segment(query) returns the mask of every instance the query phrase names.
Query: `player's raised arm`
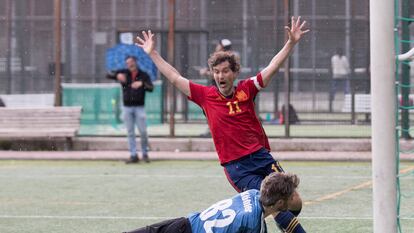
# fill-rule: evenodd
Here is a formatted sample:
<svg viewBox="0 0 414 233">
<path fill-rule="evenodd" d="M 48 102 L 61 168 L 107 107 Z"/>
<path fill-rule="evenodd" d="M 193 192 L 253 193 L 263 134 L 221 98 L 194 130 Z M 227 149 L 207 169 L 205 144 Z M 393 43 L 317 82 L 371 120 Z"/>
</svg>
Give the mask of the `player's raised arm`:
<svg viewBox="0 0 414 233">
<path fill-rule="evenodd" d="M 137 37 L 138 42 L 136 45 L 142 48 L 150 57 L 162 74 L 177 88 L 183 93 L 188 96 L 190 95 L 189 80 L 181 76 L 181 74 L 172 66 L 162 58 L 158 52 L 154 49 L 155 45 L 154 38 L 154 34 L 149 30 L 148 32 L 142 31 L 143 38 Z"/>
<path fill-rule="evenodd" d="M 285 26 L 289 37 L 288 40 L 284 46 L 272 59 L 268 66 L 263 69 L 261 73 L 263 80 L 264 88 L 270 83 L 271 79 L 289 56 L 295 45 L 302 37 L 306 33 L 310 30 L 304 30 L 304 28 L 306 21 L 301 22 L 300 15 L 295 21 L 295 17 L 292 17 L 291 22 L 291 28 Z"/>
</svg>

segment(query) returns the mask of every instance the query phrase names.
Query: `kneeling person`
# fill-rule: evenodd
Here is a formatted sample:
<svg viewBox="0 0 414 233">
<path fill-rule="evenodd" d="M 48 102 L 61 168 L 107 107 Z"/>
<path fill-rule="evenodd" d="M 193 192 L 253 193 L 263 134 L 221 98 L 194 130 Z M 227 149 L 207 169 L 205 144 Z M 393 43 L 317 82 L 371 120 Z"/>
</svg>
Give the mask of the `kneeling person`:
<svg viewBox="0 0 414 233">
<path fill-rule="evenodd" d="M 187 217 L 168 220 L 128 232 L 131 233 L 214 233 L 226 233 L 237 232 L 256 233 L 267 232 L 264 219 L 270 215 L 276 216 L 281 211 L 286 211 L 299 183 L 299 179 L 296 175 L 287 173 L 272 173 L 263 180 L 260 191 L 256 190 L 248 190 L 233 197 L 216 203 L 200 213 L 199 212 L 191 214 Z"/>
</svg>

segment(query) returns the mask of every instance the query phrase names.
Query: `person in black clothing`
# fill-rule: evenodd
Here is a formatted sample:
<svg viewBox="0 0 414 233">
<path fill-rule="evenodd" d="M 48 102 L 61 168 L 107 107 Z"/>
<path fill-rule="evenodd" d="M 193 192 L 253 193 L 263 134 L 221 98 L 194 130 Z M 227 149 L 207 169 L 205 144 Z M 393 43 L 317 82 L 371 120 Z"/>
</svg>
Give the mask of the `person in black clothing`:
<svg viewBox="0 0 414 233">
<path fill-rule="evenodd" d="M 2 99 L 0 97 L 0 107 L 5 107 L 5 105 Z"/>
<path fill-rule="evenodd" d="M 128 144 L 130 154 L 130 158 L 125 163 L 135 163 L 139 162 L 139 159 L 136 148 L 136 144 L 135 125 L 137 125 L 140 134 L 142 153 L 142 157 L 145 162 L 149 162 L 148 151 L 148 138 L 146 120 L 146 115 L 144 107 L 145 101 L 145 92 L 148 91 L 153 92 L 153 85 L 148 74 L 138 68 L 137 59 L 132 56 L 128 56 L 125 61 L 126 61 L 127 69 L 118 70 L 108 73 L 107 77 L 117 81 L 122 85 L 123 101 L 124 106 L 123 109 L 124 122 L 127 128 Z"/>
</svg>

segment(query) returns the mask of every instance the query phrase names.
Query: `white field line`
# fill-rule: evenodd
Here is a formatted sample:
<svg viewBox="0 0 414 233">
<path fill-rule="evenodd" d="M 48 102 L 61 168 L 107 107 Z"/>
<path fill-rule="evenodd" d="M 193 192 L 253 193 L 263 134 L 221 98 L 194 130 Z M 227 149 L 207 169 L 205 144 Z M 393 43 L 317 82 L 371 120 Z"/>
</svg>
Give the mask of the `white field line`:
<svg viewBox="0 0 414 233">
<path fill-rule="evenodd" d="M 127 177 L 148 178 L 174 178 L 172 179 L 183 178 L 187 179 L 190 178 L 223 178 L 225 175 L 199 175 L 195 174 L 189 175 L 183 175 L 161 174 L 155 174 L 151 175 L 145 174 L 77 174 L 69 175 L 71 174 L 63 175 L 59 174 L 53 175 L 55 174 L 43 175 L 36 175 L 0 175 L 0 179 L 3 178 L 12 178 L 35 179 L 39 179 L 39 178 L 43 179 L 47 178 L 51 179 L 62 178 L 84 178 L 103 177 L 107 178 L 114 177 L 119 177 L 123 178 Z M 319 179 L 335 179 L 350 180 L 371 179 L 371 176 L 322 176 L 306 175 L 302 175 L 300 180 Z M 399 178 L 401 180 L 409 180 L 414 179 L 414 176 L 404 176 Z"/>
<path fill-rule="evenodd" d="M 146 220 L 159 220 L 175 218 L 177 217 L 150 217 L 144 216 L 138 217 L 118 216 L 63 216 L 43 215 L 0 215 L 0 219 L 100 219 L 105 220 L 103 219 L 116 220 Z"/>
<path fill-rule="evenodd" d="M 75 178 L 98 177 L 130 177 L 153 178 L 223 178 L 225 174 L 221 175 L 199 175 L 195 174 L 187 175 L 160 174 L 69 174 L 61 175 L 63 174 L 35 175 L 36 174 L 28 175 L 11 175 L 0 175 L 0 178 Z M 348 179 L 352 180 L 353 179 L 369 179 L 373 177 L 369 176 L 329 176 L 301 175 L 302 179 Z"/>
<path fill-rule="evenodd" d="M 177 175 L 167 174 L 163 175 L 155 174 L 147 175 L 149 174 L 79 174 L 69 175 L 52 174 L 48 175 L 0 175 L 0 178 L 73 178 L 104 177 L 106 178 L 111 177 L 130 177 L 151 178 L 222 178 L 225 176 L 223 175 Z"/>
<path fill-rule="evenodd" d="M 43 215 L 0 215 L 0 219 L 67 219 L 74 220 L 72 219 L 79 220 L 85 219 L 102 220 L 160 220 L 176 218 L 177 216 L 174 217 L 170 216 L 165 217 L 155 216 L 65 216 Z M 358 220 L 373 220 L 373 218 L 368 216 L 360 216 L 362 217 L 354 216 L 335 217 L 321 216 L 303 216 L 299 219 L 320 220 L 347 220 L 351 221 Z M 414 217 L 402 217 L 401 220 L 414 220 Z"/>
</svg>

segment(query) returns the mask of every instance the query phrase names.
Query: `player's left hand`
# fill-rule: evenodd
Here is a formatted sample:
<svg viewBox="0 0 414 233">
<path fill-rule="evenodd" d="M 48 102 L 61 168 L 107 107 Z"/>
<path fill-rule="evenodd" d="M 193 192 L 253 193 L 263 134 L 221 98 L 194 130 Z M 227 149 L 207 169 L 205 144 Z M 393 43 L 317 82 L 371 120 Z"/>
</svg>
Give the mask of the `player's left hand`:
<svg viewBox="0 0 414 233">
<path fill-rule="evenodd" d="M 300 19 L 301 19 L 300 15 L 295 21 L 295 17 L 293 16 L 292 15 L 291 22 L 291 27 L 287 26 L 285 26 L 285 28 L 287 31 L 289 37 L 289 41 L 296 43 L 301 39 L 304 34 L 310 31 L 311 30 L 307 29 L 305 31 L 304 26 L 306 25 L 306 21 L 303 21 L 302 24 Z"/>
<path fill-rule="evenodd" d="M 143 84 L 143 82 L 141 81 L 135 81 L 133 82 L 132 82 L 131 86 L 133 89 L 137 89 L 141 87 Z"/>
</svg>

